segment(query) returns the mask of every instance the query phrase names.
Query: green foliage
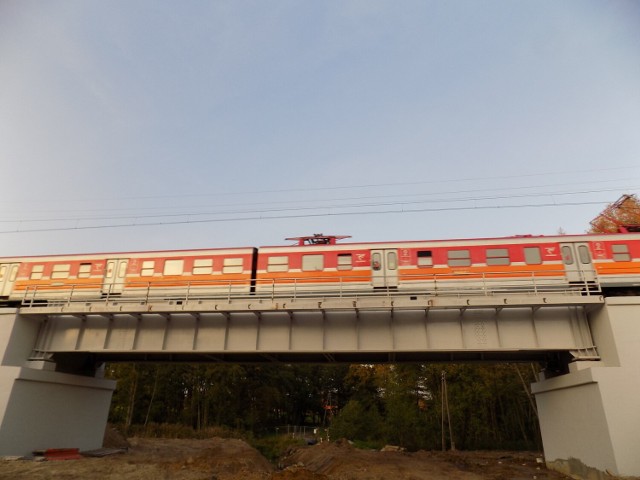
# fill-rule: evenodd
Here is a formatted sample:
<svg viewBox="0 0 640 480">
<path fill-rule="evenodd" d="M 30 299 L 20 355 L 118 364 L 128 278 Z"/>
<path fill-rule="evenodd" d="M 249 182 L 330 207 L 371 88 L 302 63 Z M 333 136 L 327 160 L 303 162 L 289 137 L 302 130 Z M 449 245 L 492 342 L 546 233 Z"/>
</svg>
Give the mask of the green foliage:
<svg viewBox="0 0 640 480">
<path fill-rule="evenodd" d="M 123 426 L 129 434 L 174 437 L 183 436 L 201 438 L 245 432 L 269 456 L 275 456 L 282 446 L 277 437 L 270 437 L 278 426 L 297 425 L 330 426 L 331 439 L 347 438 L 359 445 L 378 448 L 386 444 L 395 444 L 410 450 L 442 448 L 443 420 L 442 371 L 446 374 L 448 398 L 452 434 L 456 447 L 462 449 L 541 449 L 535 406 L 526 387 L 536 379 L 533 366 L 503 364 L 489 365 L 430 365 L 420 364 L 329 366 L 307 365 L 246 365 L 116 364 L 107 366 L 107 375 L 118 380 L 110 411 L 110 422 Z M 444 429 L 446 445 L 451 445 L 447 423 Z"/>
<path fill-rule="evenodd" d="M 331 438 L 334 440 L 341 438 L 353 439 L 375 444 L 384 445 L 384 425 L 382 417 L 375 406 L 368 406 L 364 405 L 358 400 L 352 398 L 346 405 L 332 423 L 330 431 Z"/>
<path fill-rule="evenodd" d="M 270 435 L 259 438 L 254 438 L 250 440 L 250 444 L 255 448 L 266 458 L 272 463 L 276 463 L 279 458 L 283 457 L 290 448 L 296 446 L 302 446 L 306 444 L 306 440 L 299 438 L 294 438 L 287 435 Z"/>
</svg>

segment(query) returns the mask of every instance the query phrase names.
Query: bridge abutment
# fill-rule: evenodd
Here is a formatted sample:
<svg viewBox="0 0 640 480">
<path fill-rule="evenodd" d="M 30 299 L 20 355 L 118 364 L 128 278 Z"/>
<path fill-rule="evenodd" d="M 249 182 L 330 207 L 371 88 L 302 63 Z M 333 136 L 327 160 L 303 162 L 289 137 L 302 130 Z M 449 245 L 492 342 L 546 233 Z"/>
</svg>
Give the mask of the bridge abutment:
<svg viewBox="0 0 640 480">
<path fill-rule="evenodd" d="M 596 362 L 585 361 L 572 363 L 568 374 L 543 380 L 532 385 L 532 389 L 537 401 L 543 443 L 547 466 L 578 478 L 603 479 L 612 476 L 640 476 L 640 410 L 638 406 L 640 391 L 640 297 L 614 297 L 606 299 L 605 307 L 592 311 L 588 317 L 594 341 L 598 348 L 601 360 Z"/>
<path fill-rule="evenodd" d="M 0 331 L 0 455 L 30 455 L 33 451 L 51 448 L 77 448 L 87 450 L 101 447 L 105 430 L 111 398 L 115 385 L 114 381 L 98 378 L 56 372 L 49 369 L 47 362 L 29 362 L 28 359 L 36 341 L 40 322 L 31 319 L 25 320 L 20 318 L 16 309 L 1 309 L 0 320 L 3 327 Z"/>
</svg>

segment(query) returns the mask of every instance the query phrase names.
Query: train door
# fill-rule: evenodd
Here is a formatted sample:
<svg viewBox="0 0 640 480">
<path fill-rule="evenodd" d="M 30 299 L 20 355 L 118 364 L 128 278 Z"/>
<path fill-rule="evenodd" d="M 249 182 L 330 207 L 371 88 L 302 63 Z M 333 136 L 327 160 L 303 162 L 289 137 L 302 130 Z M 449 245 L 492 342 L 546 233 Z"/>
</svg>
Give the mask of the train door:
<svg viewBox="0 0 640 480">
<path fill-rule="evenodd" d="M 390 288 L 398 286 L 398 258 L 397 249 L 380 249 L 380 250 L 371 250 L 372 284 L 374 288 Z"/>
<path fill-rule="evenodd" d="M 11 264 L 0 264 L 0 297 L 9 296 L 12 290 L 14 284 L 17 277 L 18 270 L 20 263 L 13 263 Z"/>
<path fill-rule="evenodd" d="M 123 291 L 125 283 L 125 279 L 128 263 L 128 259 L 109 259 L 106 263 L 105 273 L 103 281 L 102 294 L 119 294 Z"/>
<path fill-rule="evenodd" d="M 575 243 L 561 243 L 560 248 L 565 269 L 565 273 L 566 277 L 569 282 L 595 282 L 596 278 L 595 270 L 593 265 L 588 243 L 584 242 L 577 242 Z"/>
</svg>

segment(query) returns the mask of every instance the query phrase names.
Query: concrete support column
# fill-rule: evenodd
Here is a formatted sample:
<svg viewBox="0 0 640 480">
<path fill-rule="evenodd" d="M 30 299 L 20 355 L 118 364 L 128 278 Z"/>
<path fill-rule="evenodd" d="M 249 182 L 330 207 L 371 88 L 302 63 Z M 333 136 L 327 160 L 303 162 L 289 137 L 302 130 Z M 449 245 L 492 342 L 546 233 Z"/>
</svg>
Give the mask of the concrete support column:
<svg viewBox="0 0 640 480">
<path fill-rule="evenodd" d="M 579 478 L 589 479 L 610 478 L 609 475 L 624 476 L 640 476 L 640 297 L 616 297 L 607 299 L 604 307 L 590 314 L 589 319 L 593 337 L 601 358 L 598 362 L 576 362 L 570 365 L 570 373 L 538 382 L 532 385 L 538 407 L 543 444 L 548 467 Z"/>
<path fill-rule="evenodd" d="M 115 387 L 115 381 L 50 371 L 46 362 L 29 362 L 28 358 L 34 346 L 40 324 L 32 318 L 22 320 L 14 309 L 0 309 L 0 316 L 0 422 L 0 455 L 28 455 L 35 450 L 51 448 L 76 448 L 87 450 L 101 447 L 112 394 Z"/>
</svg>

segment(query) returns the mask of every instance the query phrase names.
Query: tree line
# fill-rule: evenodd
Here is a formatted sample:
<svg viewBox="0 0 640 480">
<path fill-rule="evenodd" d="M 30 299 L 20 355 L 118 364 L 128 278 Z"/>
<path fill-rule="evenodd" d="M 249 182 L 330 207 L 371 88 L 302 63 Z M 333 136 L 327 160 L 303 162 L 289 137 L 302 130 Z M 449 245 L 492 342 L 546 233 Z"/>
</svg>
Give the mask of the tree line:
<svg viewBox="0 0 640 480">
<path fill-rule="evenodd" d="M 110 422 L 123 426 L 125 430 L 160 424 L 180 425 L 199 432 L 212 427 L 222 427 L 255 436 L 271 435 L 286 425 L 321 427 L 331 439 L 347 438 L 364 446 L 377 447 L 392 443 L 411 450 L 431 449 L 450 448 L 452 444 L 461 449 L 541 449 L 535 405 L 528 389 L 540 367 L 528 364 L 463 365 L 449 364 L 341 365 L 299 365 L 273 364 L 251 365 L 225 364 L 109 364 L 106 370 L 107 376 L 118 381 L 111 406 Z"/>
</svg>

